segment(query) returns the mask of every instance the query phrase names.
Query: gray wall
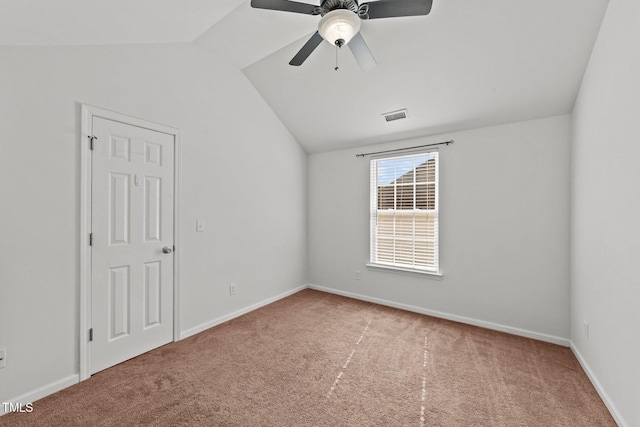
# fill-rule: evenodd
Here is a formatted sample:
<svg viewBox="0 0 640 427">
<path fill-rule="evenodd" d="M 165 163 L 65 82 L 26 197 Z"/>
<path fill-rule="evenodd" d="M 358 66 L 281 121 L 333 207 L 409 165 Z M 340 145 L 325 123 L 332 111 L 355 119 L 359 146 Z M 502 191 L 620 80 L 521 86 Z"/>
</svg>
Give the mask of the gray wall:
<svg viewBox="0 0 640 427">
<path fill-rule="evenodd" d="M 0 402 L 72 379 L 78 373 L 80 169 L 80 102 L 179 128 L 182 132 L 182 233 L 181 330 L 195 329 L 216 319 L 306 284 L 306 198 L 307 156 L 242 74 L 203 49 L 189 45 L 108 47 L 0 48 L 0 181 L 0 236 L 0 348 L 7 348 L 7 367 L 0 370 Z M 206 233 L 195 233 L 196 217 L 205 220 L 207 227 Z M 237 297 L 228 296 L 228 284 L 237 282 Z"/>
<path fill-rule="evenodd" d="M 551 118 L 381 145 L 313 155 L 309 156 L 309 276 L 313 285 L 428 312 L 434 310 L 447 317 L 567 344 L 569 335 L 569 174 L 570 116 L 559 116 Z M 369 160 L 355 157 L 356 153 L 439 142 L 454 138 L 455 144 L 440 149 L 440 228 L 442 281 L 421 276 L 390 273 L 365 267 L 369 257 Z M 356 270 L 361 271 L 361 280 L 355 280 Z"/>
<path fill-rule="evenodd" d="M 640 275 L 638 269 L 640 265 L 640 73 L 640 2 L 633 0 L 611 0 L 588 66 L 574 111 L 572 158 L 573 163 L 572 198 L 571 338 L 575 348 L 583 357 L 587 369 L 614 405 L 609 407 L 622 425 L 640 426 L 640 366 L 638 362 L 640 351 Z M 585 320 L 589 325 L 589 340 L 584 332 Z"/>
</svg>

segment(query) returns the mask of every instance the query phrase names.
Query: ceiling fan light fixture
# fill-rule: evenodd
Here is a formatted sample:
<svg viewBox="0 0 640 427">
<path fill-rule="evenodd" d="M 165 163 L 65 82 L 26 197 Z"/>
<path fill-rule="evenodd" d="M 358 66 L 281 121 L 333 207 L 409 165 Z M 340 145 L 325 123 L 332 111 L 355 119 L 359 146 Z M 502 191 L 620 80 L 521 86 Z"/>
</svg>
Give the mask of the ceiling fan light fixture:
<svg viewBox="0 0 640 427">
<path fill-rule="evenodd" d="M 338 9 L 329 12 L 322 17 L 318 26 L 318 31 L 323 38 L 325 40 L 332 45 L 336 45 L 337 40 L 343 40 L 342 44 L 348 44 L 351 39 L 359 32 L 361 24 L 361 20 L 356 13 L 346 9 Z"/>
</svg>

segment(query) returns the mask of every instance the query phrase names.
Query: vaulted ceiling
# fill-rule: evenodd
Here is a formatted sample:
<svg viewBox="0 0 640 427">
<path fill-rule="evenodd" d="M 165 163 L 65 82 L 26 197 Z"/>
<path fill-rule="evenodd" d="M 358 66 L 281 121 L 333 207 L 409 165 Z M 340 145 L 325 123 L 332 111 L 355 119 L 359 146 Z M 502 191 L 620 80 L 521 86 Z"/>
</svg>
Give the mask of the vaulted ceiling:
<svg viewBox="0 0 640 427">
<path fill-rule="evenodd" d="M 288 62 L 316 30 L 319 17 L 251 8 L 248 0 L 187 1 L 155 0 L 1 0 L 0 5 L 0 45 L 72 45 L 194 42 L 214 51 L 241 70 L 307 152 L 311 153 L 570 113 L 607 5 L 607 0 L 435 0 L 428 16 L 380 19 L 363 22 L 361 32 L 377 61 L 377 67 L 369 72 L 361 71 L 348 49 L 338 51 L 339 71 L 335 70 L 336 48 L 323 42 L 301 67 L 291 67 Z M 382 113 L 408 108 L 408 119 L 386 123 Z"/>
</svg>

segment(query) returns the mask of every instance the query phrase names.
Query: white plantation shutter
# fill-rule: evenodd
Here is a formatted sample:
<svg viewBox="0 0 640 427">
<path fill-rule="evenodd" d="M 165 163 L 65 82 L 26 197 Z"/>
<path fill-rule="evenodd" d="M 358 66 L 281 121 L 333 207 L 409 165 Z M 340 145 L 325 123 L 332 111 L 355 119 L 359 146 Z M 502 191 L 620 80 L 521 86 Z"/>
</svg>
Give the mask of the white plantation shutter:
<svg viewBox="0 0 640 427">
<path fill-rule="evenodd" d="M 376 159 L 371 160 L 371 263 L 396 267 L 413 269 L 437 273 L 439 268 L 438 263 L 438 152 L 423 153 Z"/>
</svg>

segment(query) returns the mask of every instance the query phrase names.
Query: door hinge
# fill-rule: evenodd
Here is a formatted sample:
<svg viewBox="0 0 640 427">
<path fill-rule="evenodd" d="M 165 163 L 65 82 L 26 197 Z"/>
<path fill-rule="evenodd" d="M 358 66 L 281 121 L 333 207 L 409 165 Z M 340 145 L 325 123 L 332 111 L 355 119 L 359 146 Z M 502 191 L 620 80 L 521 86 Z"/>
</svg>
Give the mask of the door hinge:
<svg viewBox="0 0 640 427">
<path fill-rule="evenodd" d="M 93 233 L 90 233 L 89 238 L 89 245 L 92 246 L 93 244 Z"/>
<path fill-rule="evenodd" d="M 90 141 L 90 150 L 94 150 L 95 141 L 98 139 L 96 136 L 92 135 L 88 136 L 88 137 Z"/>
<path fill-rule="evenodd" d="M 89 329 L 89 341 L 92 342 L 93 340 L 93 328 Z"/>
</svg>

